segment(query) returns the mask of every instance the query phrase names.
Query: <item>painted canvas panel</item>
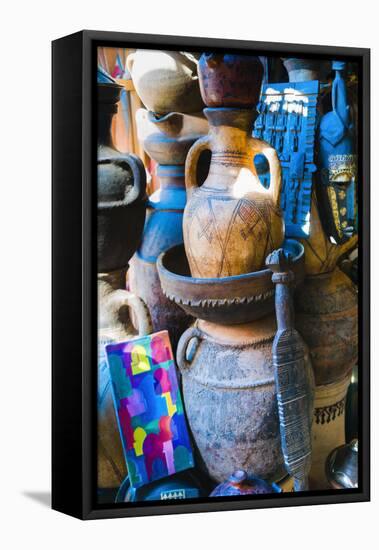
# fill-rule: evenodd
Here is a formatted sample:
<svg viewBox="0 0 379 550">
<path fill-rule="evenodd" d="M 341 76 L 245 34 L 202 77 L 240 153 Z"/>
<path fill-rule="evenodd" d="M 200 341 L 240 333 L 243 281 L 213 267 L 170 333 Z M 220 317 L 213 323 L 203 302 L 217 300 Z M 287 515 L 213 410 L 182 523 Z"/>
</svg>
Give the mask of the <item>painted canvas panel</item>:
<svg viewBox="0 0 379 550">
<path fill-rule="evenodd" d="M 162 331 L 151 335 L 137 338 L 126 342 L 106 345 L 106 350 L 110 371 L 116 411 L 127 464 L 130 481 L 133 487 L 138 487 L 194 466 L 194 460 L 190 441 L 169 338 L 167 331 Z"/>
</svg>

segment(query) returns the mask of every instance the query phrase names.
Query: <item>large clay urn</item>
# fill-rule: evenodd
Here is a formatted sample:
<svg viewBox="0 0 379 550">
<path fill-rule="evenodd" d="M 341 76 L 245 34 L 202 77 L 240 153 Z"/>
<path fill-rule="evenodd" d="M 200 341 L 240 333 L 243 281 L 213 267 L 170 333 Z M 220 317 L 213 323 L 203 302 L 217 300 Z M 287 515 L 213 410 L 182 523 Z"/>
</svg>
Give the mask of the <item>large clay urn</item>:
<svg viewBox="0 0 379 550">
<path fill-rule="evenodd" d="M 177 361 L 182 377 L 183 394 L 187 417 L 198 453 L 198 464 L 214 480 L 221 484 L 235 469 L 244 469 L 249 473 L 267 479 L 280 480 L 285 472 L 281 447 L 274 375 L 271 352 L 276 330 L 275 315 L 270 315 L 252 323 L 227 327 L 199 320 L 183 334 L 178 344 Z"/>
<path fill-rule="evenodd" d="M 330 452 L 337 446 L 345 443 L 345 403 L 352 370 L 358 359 L 358 304 L 356 287 L 348 276 L 336 267 L 333 271 L 306 277 L 304 285 L 297 289 L 295 298 L 296 316 L 296 326 L 309 346 L 316 382 L 314 419 L 312 429 L 313 446 L 312 465 L 310 476 L 310 487 L 314 489 L 324 489 L 328 487 L 325 471 L 325 462 Z"/>
<path fill-rule="evenodd" d="M 208 121 L 201 115 L 188 115 L 180 113 L 173 113 L 160 117 L 141 108 L 136 114 L 138 136 L 149 156 L 158 162 L 157 173 L 160 186 L 149 198 L 146 221 L 140 246 L 130 262 L 129 281 L 131 290 L 144 300 L 150 312 L 154 331 L 168 329 L 174 350 L 181 334 L 190 325 L 190 317 L 174 303 L 166 298 L 162 291 L 156 265 L 156 260 L 160 254 L 170 248 L 183 242 L 183 233 L 182 226 L 186 195 L 184 179 L 184 162 L 189 149 L 196 139 L 208 132 Z"/>
<path fill-rule="evenodd" d="M 109 371 L 104 348 L 106 344 L 128 340 L 137 334 L 142 336 L 151 332 L 151 322 L 145 305 L 140 298 L 122 288 L 125 284 L 125 270 L 99 275 L 98 280 L 98 376 L 97 399 L 97 485 L 103 502 L 110 493 L 112 503 L 115 497 L 109 490 L 118 488 L 126 475 L 126 466 L 114 408 Z M 130 319 L 130 311 L 133 312 L 137 327 L 135 328 Z"/>
<path fill-rule="evenodd" d="M 196 55 L 189 52 L 181 52 L 151 49 L 151 50 L 138 49 L 127 57 L 127 67 L 131 75 L 137 93 L 148 110 L 162 114 L 174 111 L 185 113 L 199 112 L 202 108 L 203 103 L 201 98 L 197 73 L 197 60 Z"/>
<path fill-rule="evenodd" d="M 280 164 L 275 150 L 266 143 L 251 137 L 253 115 L 251 110 L 226 108 L 207 109 L 203 110 L 210 123 L 210 133 L 196 142 L 189 151 L 186 162 L 186 178 L 187 200 L 183 222 L 185 247 L 192 277 L 222 277 L 252 272 L 262 269 L 267 254 L 281 245 L 284 234 L 283 220 L 280 207 L 281 173 Z M 270 189 L 265 189 L 261 184 L 254 165 L 254 157 L 258 154 L 264 154 L 269 162 L 271 181 Z M 197 165 L 201 152 L 208 149 L 212 154 L 208 177 L 201 186 L 197 178 Z"/>
<path fill-rule="evenodd" d="M 97 217 L 98 234 L 97 239 L 98 261 L 98 272 L 108 272 L 124 268 L 137 247 L 142 233 L 145 216 L 146 202 L 146 173 L 142 162 L 136 155 L 128 154 L 122 154 L 115 149 L 112 138 L 111 129 L 112 118 L 117 111 L 117 105 L 120 95 L 121 87 L 112 83 L 107 84 L 98 84 L 98 138 L 97 161 L 97 188 L 98 194 Z"/>
</svg>

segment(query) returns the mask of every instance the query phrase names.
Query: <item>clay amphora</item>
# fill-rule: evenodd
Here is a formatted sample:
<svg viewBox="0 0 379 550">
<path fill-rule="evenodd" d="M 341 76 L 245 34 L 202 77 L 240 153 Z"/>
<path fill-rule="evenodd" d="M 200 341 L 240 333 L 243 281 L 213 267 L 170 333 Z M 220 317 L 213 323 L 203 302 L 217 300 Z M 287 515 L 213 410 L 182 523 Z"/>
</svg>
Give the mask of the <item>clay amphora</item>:
<svg viewBox="0 0 379 550">
<path fill-rule="evenodd" d="M 201 111 L 203 104 L 200 93 L 197 71 L 197 60 L 196 55 L 188 52 L 181 52 L 157 50 L 147 50 L 139 49 L 127 57 L 127 67 L 131 75 L 136 92 L 148 110 L 162 114 L 174 111 L 189 113 Z"/>
<path fill-rule="evenodd" d="M 186 193 L 184 181 L 184 164 L 187 153 L 193 142 L 208 131 L 208 123 L 204 117 L 172 113 L 160 118 L 144 109 L 140 109 L 136 114 L 138 136 L 148 154 L 158 162 L 157 171 L 160 187 L 149 198 L 146 222 L 140 246 L 131 261 L 129 275 L 130 289 L 143 299 L 149 310 L 152 320 L 154 331 L 168 329 L 174 350 L 181 334 L 190 324 L 190 317 L 180 308 L 166 298 L 162 292 L 156 266 L 156 261 L 161 252 L 183 242 L 182 220 L 186 199 Z"/>
<path fill-rule="evenodd" d="M 115 149 L 112 139 L 111 130 L 112 119 L 117 110 L 117 104 L 120 95 L 121 87 L 115 84 L 98 84 L 98 134 L 97 169 L 98 213 L 97 217 L 98 229 L 97 243 L 98 255 L 98 272 L 108 272 L 124 268 L 135 251 L 139 243 L 144 224 L 146 204 L 146 173 L 142 162 L 136 155 L 128 154 L 122 154 Z"/>
<path fill-rule="evenodd" d="M 186 178 L 187 200 L 183 221 L 184 243 L 192 277 L 223 277 L 257 271 L 263 267 L 265 259 L 269 252 L 281 245 L 284 233 L 283 221 L 280 206 L 281 176 L 280 164 L 275 150 L 266 143 L 251 137 L 252 123 L 252 114 L 250 110 L 222 108 L 203 110 L 210 123 L 210 133 L 196 142 L 189 151 L 186 162 Z M 270 165 L 271 184 L 269 189 L 265 189 L 261 184 L 254 165 L 254 156 L 261 153 L 266 156 Z M 203 185 L 199 186 L 196 174 L 197 163 L 201 153 L 208 148 L 212 154 L 209 174 Z"/>
<path fill-rule="evenodd" d="M 125 283 L 125 271 L 121 271 L 110 274 L 101 275 L 98 281 L 98 373 L 97 408 L 98 413 L 97 434 L 98 439 L 97 468 L 97 481 L 99 489 L 114 489 L 119 487 L 126 474 L 126 466 L 113 403 L 109 371 L 104 349 L 105 344 L 128 340 L 137 333 L 142 336 L 151 332 L 151 322 L 146 307 L 140 298 L 121 288 Z M 130 320 L 130 310 L 132 310 L 138 327 L 136 330 Z"/>
<path fill-rule="evenodd" d="M 208 107 L 232 107 L 247 108 L 252 107 L 258 103 L 263 73 L 263 66 L 258 57 L 246 55 L 226 54 L 204 53 L 199 60 L 198 70 L 201 94 L 204 102 Z"/>
<path fill-rule="evenodd" d="M 182 377 L 182 387 L 187 417 L 198 452 L 197 463 L 212 478 L 221 484 L 233 471 L 241 469 L 265 479 L 280 480 L 285 473 L 280 438 L 272 354 L 273 341 L 276 331 L 276 322 L 273 314 L 247 325 L 225 327 L 204 321 L 198 321 L 183 334 L 178 344 L 177 361 Z"/>
</svg>

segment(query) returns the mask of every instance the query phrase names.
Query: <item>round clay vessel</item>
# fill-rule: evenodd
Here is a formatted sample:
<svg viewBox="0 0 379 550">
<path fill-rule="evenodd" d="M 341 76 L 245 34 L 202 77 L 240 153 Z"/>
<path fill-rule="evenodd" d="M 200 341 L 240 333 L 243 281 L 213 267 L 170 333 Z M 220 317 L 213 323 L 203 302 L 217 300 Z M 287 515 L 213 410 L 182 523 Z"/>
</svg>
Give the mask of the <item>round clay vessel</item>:
<svg viewBox="0 0 379 550">
<path fill-rule="evenodd" d="M 263 317 L 274 310 L 274 290 L 271 271 L 267 269 L 236 276 L 216 278 L 199 278 L 191 277 L 188 263 L 184 248 L 181 244 L 169 249 L 158 258 L 157 267 L 163 292 L 171 300 L 177 304 L 187 313 L 197 318 L 225 325 L 230 325 L 246 323 Z M 296 240 L 288 239 L 283 242 L 283 248 L 291 254 L 292 258 L 291 267 L 295 274 L 295 285 L 300 284 L 304 278 L 304 258 L 302 245 Z"/>
<path fill-rule="evenodd" d="M 177 111 L 183 113 L 200 112 L 204 105 L 201 98 L 197 73 L 197 60 L 196 55 L 189 52 L 182 52 L 158 50 L 153 49 L 149 50 L 138 49 L 127 57 L 127 67 L 131 75 L 136 92 L 148 110 L 161 114 Z"/>
<path fill-rule="evenodd" d="M 295 294 L 296 327 L 303 337 L 309 347 L 315 376 L 316 385 L 330 384 L 342 379 L 351 374 L 352 369 L 358 359 L 358 298 L 356 288 L 352 281 L 339 269 L 335 268 L 332 272 L 305 278 L 304 284 L 298 288 Z"/>
<path fill-rule="evenodd" d="M 183 222 L 184 242 L 192 277 L 209 278 L 224 277 L 248 273 L 262 269 L 267 255 L 282 244 L 284 233 L 284 226 L 280 207 L 281 173 L 280 164 L 275 150 L 266 143 L 251 137 L 252 121 L 252 114 L 250 110 L 236 109 L 204 109 L 210 124 L 210 130 L 208 135 L 201 138 L 191 147 L 186 160 L 186 178 L 187 200 Z M 264 154 L 269 162 L 271 183 L 269 189 L 265 189 L 261 184 L 254 165 L 254 157 L 259 153 Z M 197 164 L 203 150 L 210 150 L 212 154 L 209 175 L 200 187 L 197 177 Z"/>
<path fill-rule="evenodd" d="M 99 318 L 98 341 L 98 376 L 97 399 L 97 443 L 98 447 L 97 460 L 97 485 L 99 489 L 109 489 L 119 487 L 126 474 L 126 465 L 114 408 L 108 364 L 106 359 L 104 346 L 110 343 L 125 341 L 138 334 L 142 336 L 151 332 L 151 323 L 146 307 L 141 299 L 119 286 L 125 283 L 125 271 L 109 274 L 103 274 L 98 281 L 98 304 Z M 138 327 L 137 331 L 133 326 L 130 320 L 130 310 L 132 310 Z"/>
<path fill-rule="evenodd" d="M 122 154 L 115 149 L 112 138 L 111 131 L 112 118 L 117 111 L 117 104 L 120 95 L 121 87 L 114 84 L 98 84 L 98 138 L 97 161 L 97 188 L 98 194 L 97 219 L 98 235 L 97 233 L 98 272 L 107 272 L 121 269 L 125 267 L 138 246 L 141 236 L 145 217 L 146 203 L 146 173 L 142 162 L 136 155 L 128 154 Z"/>
<path fill-rule="evenodd" d="M 183 213 L 186 201 L 186 193 L 184 179 L 184 164 L 187 153 L 194 141 L 207 132 L 208 126 L 207 120 L 203 116 L 174 113 L 159 117 L 141 108 L 137 113 L 137 121 L 138 135 L 147 153 L 158 162 L 157 174 L 160 186 L 149 198 L 146 221 L 140 245 L 130 262 L 129 281 L 131 290 L 144 300 L 150 312 L 154 331 L 168 329 L 174 351 L 181 333 L 190 325 L 190 319 L 184 311 L 163 294 L 157 272 L 156 261 L 159 255 L 164 251 L 183 242 Z"/>
<path fill-rule="evenodd" d="M 277 325 L 273 314 L 258 321 L 244 325 L 225 327 L 200 320 L 182 335 L 178 345 L 177 361 L 182 377 L 182 387 L 187 417 L 198 453 L 197 464 L 214 480 L 221 483 L 236 469 L 243 469 L 260 477 L 276 480 L 281 478 L 285 472 L 283 462 L 279 429 L 274 374 L 271 352 Z"/>
<path fill-rule="evenodd" d="M 201 95 L 205 104 L 209 107 L 234 107 L 247 108 L 255 106 L 258 102 L 263 74 L 263 67 L 258 57 L 246 55 L 203 53 L 200 59 L 198 68 L 200 84 Z"/>
</svg>

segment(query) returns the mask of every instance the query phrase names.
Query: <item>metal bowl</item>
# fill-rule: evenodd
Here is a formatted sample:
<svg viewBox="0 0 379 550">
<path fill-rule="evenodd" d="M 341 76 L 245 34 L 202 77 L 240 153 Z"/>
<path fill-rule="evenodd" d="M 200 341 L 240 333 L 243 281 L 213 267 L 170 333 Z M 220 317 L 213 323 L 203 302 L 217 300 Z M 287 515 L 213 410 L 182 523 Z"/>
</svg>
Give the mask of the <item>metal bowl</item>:
<svg viewBox="0 0 379 550">
<path fill-rule="evenodd" d="M 268 269 L 235 276 L 216 278 L 195 278 L 190 276 L 190 271 L 183 244 L 173 247 L 160 255 L 157 261 L 157 267 L 163 292 L 167 297 L 182 308 L 187 314 L 200 319 L 226 325 L 247 323 L 263 317 L 274 310 L 274 286 L 271 280 L 272 272 Z M 301 243 L 292 239 L 286 239 L 282 246 L 292 256 L 292 268 L 295 275 L 296 286 L 304 280 L 304 249 Z"/>
</svg>

